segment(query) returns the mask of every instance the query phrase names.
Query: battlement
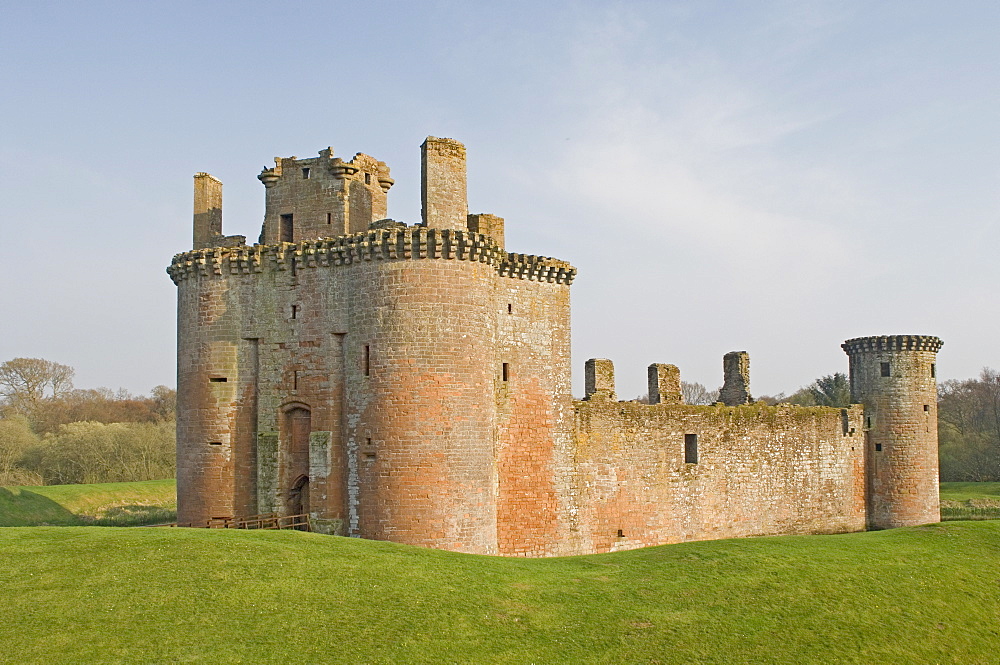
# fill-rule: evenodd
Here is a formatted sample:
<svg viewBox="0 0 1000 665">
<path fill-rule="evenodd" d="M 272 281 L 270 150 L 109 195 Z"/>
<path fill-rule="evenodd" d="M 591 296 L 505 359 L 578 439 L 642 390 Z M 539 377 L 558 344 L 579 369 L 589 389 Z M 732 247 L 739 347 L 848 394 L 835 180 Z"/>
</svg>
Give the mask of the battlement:
<svg viewBox="0 0 1000 665">
<path fill-rule="evenodd" d="M 938 352 L 943 345 L 943 341 L 935 336 L 913 335 L 885 335 L 854 338 L 847 340 L 841 345 L 845 352 L 849 354 L 864 352 L 893 351 L 923 351 Z"/>
<path fill-rule="evenodd" d="M 509 253 L 504 251 L 490 235 L 451 229 L 431 229 L 394 223 L 396 228 L 380 228 L 350 235 L 291 243 L 263 245 L 203 248 L 175 255 L 167 271 L 174 283 L 197 276 L 261 273 L 265 270 L 282 270 L 347 265 L 363 261 L 386 260 L 451 259 L 486 263 L 495 267 L 500 276 L 570 285 L 577 272 L 569 263 L 548 257 Z"/>
</svg>

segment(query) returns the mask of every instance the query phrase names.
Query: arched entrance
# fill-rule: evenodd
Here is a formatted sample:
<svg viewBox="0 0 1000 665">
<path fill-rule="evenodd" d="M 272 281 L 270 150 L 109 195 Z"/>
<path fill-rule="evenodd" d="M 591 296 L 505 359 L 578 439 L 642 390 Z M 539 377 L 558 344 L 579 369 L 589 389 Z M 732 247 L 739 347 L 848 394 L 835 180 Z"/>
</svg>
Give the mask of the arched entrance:
<svg viewBox="0 0 1000 665">
<path fill-rule="evenodd" d="M 282 439 L 282 483 L 285 515 L 296 515 L 305 514 L 310 511 L 309 492 L 309 439 L 311 431 L 311 412 L 308 405 L 296 402 L 283 406 Z"/>
<path fill-rule="evenodd" d="M 287 511 L 289 515 L 300 515 L 309 513 L 309 477 L 303 475 L 296 480 L 289 491 L 287 499 Z"/>
</svg>

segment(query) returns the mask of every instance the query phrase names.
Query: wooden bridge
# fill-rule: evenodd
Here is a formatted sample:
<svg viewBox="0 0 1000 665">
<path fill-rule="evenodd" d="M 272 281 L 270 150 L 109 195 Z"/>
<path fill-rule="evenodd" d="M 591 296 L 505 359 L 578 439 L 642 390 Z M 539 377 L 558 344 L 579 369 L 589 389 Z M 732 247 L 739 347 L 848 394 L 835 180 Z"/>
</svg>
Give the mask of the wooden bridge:
<svg viewBox="0 0 1000 665">
<path fill-rule="evenodd" d="M 246 517 L 220 518 L 214 518 L 203 522 L 175 523 L 152 525 L 159 527 L 210 528 L 227 529 L 291 529 L 305 531 L 311 531 L 310 519 L 308 514 L 302 514 L 282 516 L 275 514 L 263 514 Z"/>
</svg>

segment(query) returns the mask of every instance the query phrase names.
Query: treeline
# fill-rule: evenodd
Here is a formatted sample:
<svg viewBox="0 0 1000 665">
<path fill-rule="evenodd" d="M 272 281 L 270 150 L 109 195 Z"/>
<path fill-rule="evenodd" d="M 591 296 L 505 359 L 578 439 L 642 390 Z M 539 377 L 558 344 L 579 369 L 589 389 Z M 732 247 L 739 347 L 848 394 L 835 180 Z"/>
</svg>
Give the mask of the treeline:
<svg viewBox="0 0 1000 665">
<path fill-rule="evenodd" d="M 133 395 L 124 390 L 92 389 L 74 389 L 72 379 L 75 371 L 70 367 L 42 359 L 17 358 L 0 364 L 0 485 L 31 485 L 133 481 L 172 478 L 175 474 L 175 391 L 162 385 L 154 388 L 148 396 Z"/>
</svg>

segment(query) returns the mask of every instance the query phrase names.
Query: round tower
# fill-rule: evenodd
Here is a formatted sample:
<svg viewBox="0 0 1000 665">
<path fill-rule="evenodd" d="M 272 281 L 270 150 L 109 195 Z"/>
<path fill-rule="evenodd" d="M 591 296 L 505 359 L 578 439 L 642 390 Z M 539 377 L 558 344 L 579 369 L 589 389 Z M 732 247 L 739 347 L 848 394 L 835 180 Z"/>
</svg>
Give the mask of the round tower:
<svg viewBox="0 0 1000 665">
<path fill-rule="evenodd" d="M 936 367 L 936 354 L 943 344 L 937 336 L 892 335 L 853 338 L 841 345 L 849 357 L 852 401 L 865 406 L 867 513 L 868 527 L 876 529 L 940 522 L 938 460 Z"/>
</svg>

